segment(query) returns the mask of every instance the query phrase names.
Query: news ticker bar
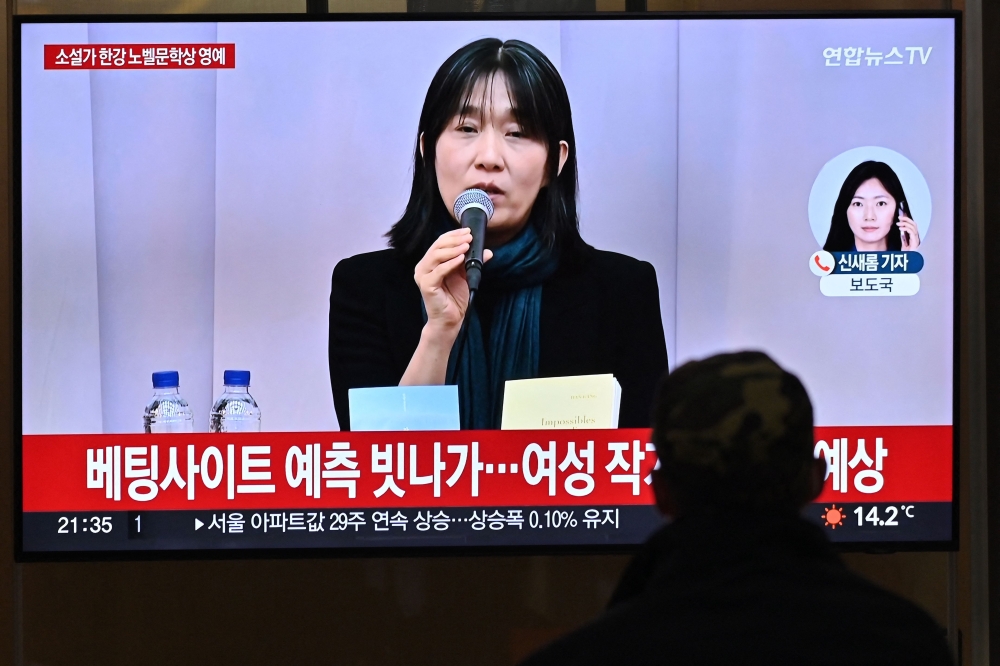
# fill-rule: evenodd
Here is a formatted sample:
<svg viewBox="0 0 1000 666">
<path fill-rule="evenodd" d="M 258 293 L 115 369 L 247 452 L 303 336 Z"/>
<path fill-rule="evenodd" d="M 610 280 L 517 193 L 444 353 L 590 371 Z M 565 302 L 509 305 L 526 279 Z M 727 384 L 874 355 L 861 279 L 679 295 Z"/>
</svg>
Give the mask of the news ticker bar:
<svg viewBox="0 0 1000 666">
<path fill-rule="evenodd" d="M 637 545 L 665 523 L 654 507 L 646 505 L 604 506 L 569 505 L 528 507 L 407 507 L 351 510 L 304 509 L 218 511 L 188 510 L 87 512 L 29 512 L 23 514 L 23 551 L 30 552 L 154 551 L 189 550 L 395 548 Z M 952 506 L 947 502 L 811 504 L 803 512 L 803 517 L 821 526 L 831 541 L 845 543 L 947 541 L 951 538 Z"/>
<path fill-rule="evenodd" d="M 223 511 L 40 512 L 23 514 L 23 550 L 30 552 L 282 549 L 586 545 L 640 543 L 664 522 L 654 507 L 647 505 L 623 506 L 455 507 L 404 507 L 381 509 L 332 510 L 302 509 Z"/>
<path fill-rule="evenodd" d="M 658 458 L 648 428 L 620 430 L 264 433 L 218 434 L 27 435 L 22 438 L 22 505 L 25 512 L 226 511 L 242 512 L 288 510 L 383 510 L 399 507 L 529 507 L 650 505 L 654 500 L 650 480 Z M 952 501 L 952 428 L 948 426 L 816 427 L 815 454 L 828 462 L 827 482 L 819 501 L 865 503 L 948 502 Z"/>
</svg>

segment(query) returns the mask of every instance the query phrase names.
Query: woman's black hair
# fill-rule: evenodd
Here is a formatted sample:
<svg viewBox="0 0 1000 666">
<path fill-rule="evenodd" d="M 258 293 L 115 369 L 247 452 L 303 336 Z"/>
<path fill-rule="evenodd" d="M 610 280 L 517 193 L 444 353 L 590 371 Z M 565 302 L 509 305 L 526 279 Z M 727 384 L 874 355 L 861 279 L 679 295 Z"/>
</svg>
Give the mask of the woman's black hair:
<svg viewBox="0 0 1000 666">
<path fill-rule="evenodd" d="M 559 73 L 543 53 L 526 42 L 485 38 L 462 47 L 445 61 L 435 74 L 428 89 L 420 116 L 410 197 L 404 213 L 387 234 L 389 245 L 415 262 L 419 260 L 452 218 L 440 196 L 435 167 L 435 149 L 439 137 L 454 117 L 472 106 L 469 99 L 480 81 L 488 83 L 498 72 L 504 76 L 514 115 L 524 134 L 542 141 L 548 147 L 547 184 L 540 191 L 534 203 L 529 221 L 547 246 L 558 249 L 564 256 L 586 247 L 579 233 L 576 204 L 577 188 L 576 151 L 569 98 Z M 559 172 L 560 141 L 566 141 L 569 148 L 565 164 Z M 419 147 L 423 135 L 423 156 Z"/>
<path fill-rule="evenodd" d="M 909 215 L 909 208 L 901 182 L 890 166 L 882 162 L 874 161 L 866 161 L 856 166 L 846 178 L 835 204 L 828 236 L 823 249 L 829 252 L 848 252 L 855 249 L 855 237 L 848 220 L 847 211 L 859 187 L 865 182 L 873 178 L 878 180 L 889 194 L 895 199 L 896 205 L 893 214 L 893 220 L 886 238 L 888 251 L 900 251 L 902 246 L 900 229 L 897 225 L 899 218 L 899 203 L 903 204 L 905 213 Z"/>
</svg>

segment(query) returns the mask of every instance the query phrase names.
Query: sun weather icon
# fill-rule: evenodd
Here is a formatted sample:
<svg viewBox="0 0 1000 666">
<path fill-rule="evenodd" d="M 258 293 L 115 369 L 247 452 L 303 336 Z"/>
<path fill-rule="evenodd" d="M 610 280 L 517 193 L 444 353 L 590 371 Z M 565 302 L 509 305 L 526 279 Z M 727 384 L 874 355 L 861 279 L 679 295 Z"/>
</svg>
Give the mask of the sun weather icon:
<svg viewBox="0 0 1000 666">
<path fill-rule="evenodd" d="M 825 508 L 824 512 L 821 516 L 825 521 L 824 525 L 834 529 L 844 524 L 843 506 L 839 508 L 832 504 L 831 508 Z"/>
</svg>

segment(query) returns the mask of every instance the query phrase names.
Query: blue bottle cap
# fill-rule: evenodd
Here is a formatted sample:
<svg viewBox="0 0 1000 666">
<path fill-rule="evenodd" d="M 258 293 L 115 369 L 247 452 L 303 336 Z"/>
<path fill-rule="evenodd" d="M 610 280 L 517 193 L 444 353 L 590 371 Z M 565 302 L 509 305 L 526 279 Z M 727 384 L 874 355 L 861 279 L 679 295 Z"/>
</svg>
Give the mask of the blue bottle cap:
<svg viewBox="0 0 1000 666">
<path fill-rule="evenodd" d="M 248 387 L 250 383 L 250 372 L 246 370 L 224 370 L 224 385 L 229 386 L 237 386 Z"/>
<path fill-rule="evenodd" d="M 160 371 L 152 373 L 152 383 L 154 389 L 173 388 L 179 387 L 179 373 L 176 371 Z"/>
</svg>

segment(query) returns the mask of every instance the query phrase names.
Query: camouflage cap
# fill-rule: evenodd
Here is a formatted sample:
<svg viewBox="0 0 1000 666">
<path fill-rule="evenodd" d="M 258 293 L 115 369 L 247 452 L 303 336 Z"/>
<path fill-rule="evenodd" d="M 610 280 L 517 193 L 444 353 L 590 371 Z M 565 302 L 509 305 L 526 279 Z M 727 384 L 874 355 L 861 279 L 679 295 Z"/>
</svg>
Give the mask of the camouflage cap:
<svg viewBox="0 0 1000 666">
<path fill-rule="evenodd" d="M 802 383 L 762 352 L 739 352 L 719 355 L 686 364 L 663 379 L 654 408 L 654 440 L 664 474 L 681 500 L 687 504 L 715 506 L 735 504 L 758 506 L 778 506 L 799 503 L 809 481 L 808 470 L 813 458 L 812 405 Z"/>
</svg>

